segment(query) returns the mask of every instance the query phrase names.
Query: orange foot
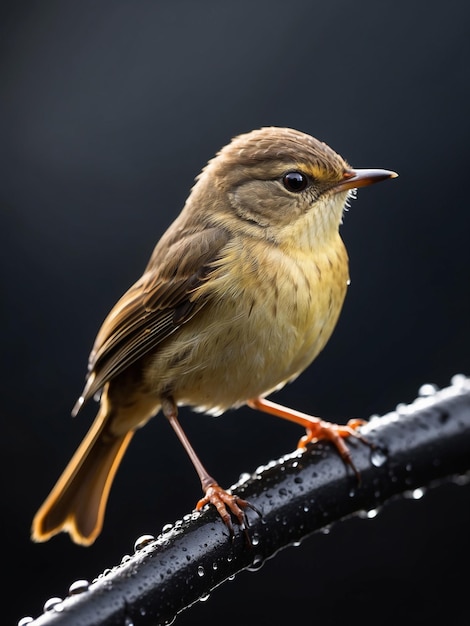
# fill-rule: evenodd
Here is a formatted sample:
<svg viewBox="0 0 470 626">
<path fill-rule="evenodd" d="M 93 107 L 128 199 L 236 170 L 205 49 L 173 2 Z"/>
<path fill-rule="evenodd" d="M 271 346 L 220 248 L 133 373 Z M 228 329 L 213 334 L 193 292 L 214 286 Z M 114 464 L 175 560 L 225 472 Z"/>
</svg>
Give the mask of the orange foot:
<svg viewBox="0 0 470 626">
<path fill-rule="evenodd" d="M 360 480 L 360 474 L 353 462 L 349 448 L 343 440 L 348 437 L 352 436 L 360 440 L 368 446 L 373 447 L 371 443 L 359 433 L 355 430 L 366 423 L 364 420 L 356 419 L 349 420 L 348 425 L 340 425 L 322 420 L 318 418 L 283 406 L 262 398 L 257 398 L 246 402 L 250 407 L 278 417 L 294 422 L 303 426 L 306 430 L 306 435 L 301 438 L 298 444 L 298 448 L 305 448 L 308 443 L 323 440 L 327 440 L 333 443 L 344 462 L 351 467 L 355 474 L 358 481 Z"/>
<path fill-rule="evenodd" d="M 204 486 L 205 496 L 199 500 L 196 506 L 196 510 L 200 510 L 207 504 L 212 504 L 216 509 L 229 531 L 231 538 L 235 536 L 230 513 L 236 518 L 240 527 L 244 532 L 249 545 L 251 545 L 251 540 L 247 529 L 249 526 L 245 511 L 248 507 L 261 516 L 261 512 L 253 505 L 247 501 L 235 495 L 231 494 L 214 482 L 207 486 Z"/>
<path fill-rule="evenodd" d="M 355 430 L 366 423 L 364 420 L 357 419 L 353 419 L 348 421 L 347 425 L 340 425 L 322 420 L 313 423 L 306 427 L 306 434 L 299 440 L 297 448 L 305 448 L 308 444 L 323 440 L 327 440 L 333 443 L 344 462 L 351 467 L 355 474 L 358 481 L 360 480 L 360 474 L 353 462 L 350 450 L 344 440 L 346 438 L 352 436 L 360 440 L 371 447 L 372 444 Z"/>
</svg>

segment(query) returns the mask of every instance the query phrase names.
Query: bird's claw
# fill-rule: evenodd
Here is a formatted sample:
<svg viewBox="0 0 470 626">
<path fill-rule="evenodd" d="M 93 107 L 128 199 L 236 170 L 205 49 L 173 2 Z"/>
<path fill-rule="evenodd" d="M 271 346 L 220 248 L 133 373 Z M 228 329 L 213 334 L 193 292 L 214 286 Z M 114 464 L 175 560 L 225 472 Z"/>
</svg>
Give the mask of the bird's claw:
<svg viewBox="0 0 470 626">
<path fill-rule="evenodd" d="M 361 419 L 350 419 L 346 425 L 340 425 L 322 420 L 315 421 L 306 429 L 306 433 L 298 442 L 298 448 L 306 448 L 309 443 L 325 440 L 331 441 L 346 464 L 350 466 L 356 476 L 358 482 L 360 482 L 360 473 L 353 462 L 350 450 L 344 440 L 348 437 L 354 437 L 372 448 L 375 446 L 356 430 L 367 422 Z"/>
<path fill-rule="evenodd" d="M 249 502 L 225 490 L 216 483 L 214 483 L 205 488 L 205 495 L 196 503 L 196 510 L 200 510 L 207 504 L 212 504 L 216 509 L 228 529 L 231 538 L 234 539 L 234 530 L 232 522 L 231 515 L 235 517 L 240 528 L 244 533 L 247 541 L 250 547 L 253 546 L 248 531 L 249 525 L 249 521 L 245 511 L 249 508 L 254 511 L 261 517 L 261 512 L 253 505 Z"/>
</svg>

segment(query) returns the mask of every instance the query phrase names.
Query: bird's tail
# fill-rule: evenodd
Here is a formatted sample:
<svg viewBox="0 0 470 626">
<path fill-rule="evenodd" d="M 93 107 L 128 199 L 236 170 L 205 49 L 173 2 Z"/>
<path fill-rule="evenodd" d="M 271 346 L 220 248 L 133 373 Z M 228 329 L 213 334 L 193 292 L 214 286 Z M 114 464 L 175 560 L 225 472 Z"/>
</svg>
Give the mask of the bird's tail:
<svg viewBox="0 0 470 626">
<path fill-rule="evenodd" d="M 115 436 L 111 431 L 108 404 L 102 401 L 101 407 L 90 429 L 49 495 L 34 517 L 31 534 L 34 541 L 40 542 L 45 541 L 61 531 L 68 532 L 72 540 L 78 544 L 89 545 L 93 543 L 101 531 L 107 501 L 112 482 L 122 458 L 135 431 L 131 430 Z"/>
</svg>

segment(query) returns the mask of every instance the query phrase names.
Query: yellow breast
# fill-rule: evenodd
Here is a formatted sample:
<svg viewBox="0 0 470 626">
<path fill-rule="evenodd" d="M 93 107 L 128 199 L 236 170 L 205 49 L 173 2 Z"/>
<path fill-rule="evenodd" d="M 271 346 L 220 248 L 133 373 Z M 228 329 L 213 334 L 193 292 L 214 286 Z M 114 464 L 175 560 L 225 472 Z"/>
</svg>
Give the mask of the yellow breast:
<svg viewBox="0 0 470 626">
<path fill-rule="evenodd" d="M 155 356 L 149 371 L 150 384 L 171 391 L 177 402 L 216 414 L 280 387 L 294 378 L 309 365 L 325 345 L 335 326 L 343 303 L 348 281 L 348 261 L 343 243 L 338 234 L 335 240 L 314 253 L 300 249 L 287 253 L 277 246 L 258 240 L 247 242 L 241 247 L 234 241 L 227 247 L 225 255 L 209 280 L 200 287 L 201 294 L 210 297 L 208 304 L 189 322 L 173 335 Z"/>
</svg>

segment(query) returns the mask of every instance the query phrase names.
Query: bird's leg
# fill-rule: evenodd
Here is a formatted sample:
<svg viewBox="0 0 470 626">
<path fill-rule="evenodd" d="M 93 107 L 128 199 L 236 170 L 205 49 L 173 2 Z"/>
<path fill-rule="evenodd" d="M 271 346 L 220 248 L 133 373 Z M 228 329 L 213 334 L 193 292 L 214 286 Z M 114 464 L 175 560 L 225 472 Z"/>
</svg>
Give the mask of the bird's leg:
<svg viewBox="0 0 470 626">
<path fill-rule="evenodd" d="M 358 480 L 360 480 L 360 475 L 353 462 L 350 450 L 344 441 L 344 439 L 350 436 L 354 436 L 369 446 L 373 445 L 359 433 L 355 430 L 366 422 L 364 420 L 356 419 L 349 420 L 348 425 L 340 425 L 326 421 L 321 419 L 283 406 L 262 398 L 255 398 L 247 402 L 247 405 L 254 409 L 294 422 L 303 426 L 306 430 L 306 434 L 298 441 L 298 448 L 305 448 L 308 443 L 323 440 L 328 440 L 332 442 L 336 448 L 344 462 L 352 468 Z"/>
<path fill-rule="evenodd" d="M 196 510 L 200 510 L 207 504 L 212 504 L 216 509 L 229 531 L 231 537 L 233 538 L 234 534 L 230 513 L 234 515 L 240 527 L 244 532 L 249 545 L 251 545 L 251 541 L 247 531 L 248 521 L 246 516 L 245 509 L 250 508 L 260 515 L 262 514 L 251 504 L 245 500 L 237 496 L 230 493 L 221 487 L 211 475 L 206 470 L 188 439 L 179 422 L 177 416 L 178 412 L 176 402 L 170 397 L 164 397 L 162 400 L 162 411 L 168 420 L 187 453 L 200 479 L 202 488 L 205 496 L 196 503 Z"/>
</svg>

